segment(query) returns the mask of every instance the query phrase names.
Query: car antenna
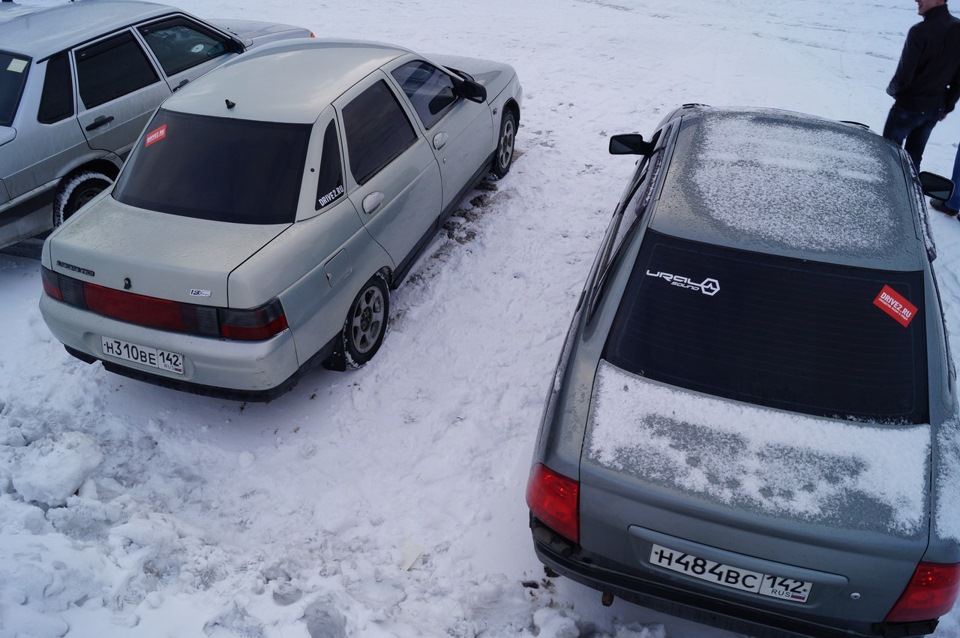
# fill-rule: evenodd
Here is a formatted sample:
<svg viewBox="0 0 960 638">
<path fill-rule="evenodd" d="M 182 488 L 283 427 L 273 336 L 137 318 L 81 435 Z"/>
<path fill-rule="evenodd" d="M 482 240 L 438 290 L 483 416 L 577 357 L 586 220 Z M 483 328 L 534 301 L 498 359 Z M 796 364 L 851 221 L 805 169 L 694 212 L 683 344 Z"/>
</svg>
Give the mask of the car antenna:
<svg viewBox="0 0 960 638">
<path fill-rule="evenodd" d="M 234 102 L 228 99 L 225 99 L 225 103 L 228 109 L 233 109 L 236 105 Z"/>
</svg>

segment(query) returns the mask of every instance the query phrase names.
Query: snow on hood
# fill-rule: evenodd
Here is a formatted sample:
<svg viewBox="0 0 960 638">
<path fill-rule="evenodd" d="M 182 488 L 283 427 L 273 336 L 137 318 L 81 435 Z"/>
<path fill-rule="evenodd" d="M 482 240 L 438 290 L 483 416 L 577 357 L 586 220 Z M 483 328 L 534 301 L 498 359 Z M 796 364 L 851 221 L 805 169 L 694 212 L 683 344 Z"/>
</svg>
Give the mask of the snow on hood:
<svg viewBox="0 0 960 638">
<path fill-rule="evenodd" d="M 930 426 L 880 427 L 802 415 L 703 395 L 637 377 L 602 361 L 599 367 L 587 446 L 588 457 L 604 466 L 637 476 L 641 480 L 703 497 L 716 502 L 809 521 L 846 523 L 854 527 L 870 526 L 905 535 L 916 534 L 925 522 L 927 478 L 930 449 Z"/>
</svg>

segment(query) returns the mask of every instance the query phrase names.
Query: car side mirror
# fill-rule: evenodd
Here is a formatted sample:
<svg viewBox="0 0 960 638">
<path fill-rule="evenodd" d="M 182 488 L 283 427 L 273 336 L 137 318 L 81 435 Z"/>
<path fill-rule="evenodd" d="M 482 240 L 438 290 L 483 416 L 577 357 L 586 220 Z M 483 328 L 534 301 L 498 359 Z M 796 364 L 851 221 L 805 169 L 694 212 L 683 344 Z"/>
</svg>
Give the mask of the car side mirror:
<svg viewBox="0 0 960 638">
<path fill-rule="evenodd" d="M 928 172 L 924 171 L 919 174 L 922 192 L 928 196 L 942 201 L 946 201 L 950 199 L 954 193 L 955 185 L 953 181 L 947 178 Z"/>
<path fill-rule="evenodd" d="M 641 134 L 619 134 L 611 137 L 609 144 L 609 153 L 615 155 L 622 155 L 627 154 L 648 156 L 652 155 L 654 148 L 653 142 L 645 142 Z"/>
<path fill-rule="evenodd" d="M 455 87 L 458 95 L 470 101 L 480 103 L 484 103 L 487 98 L 487 93 L 485 87 L 473 80 L 455 80 Z"/>
</svg>

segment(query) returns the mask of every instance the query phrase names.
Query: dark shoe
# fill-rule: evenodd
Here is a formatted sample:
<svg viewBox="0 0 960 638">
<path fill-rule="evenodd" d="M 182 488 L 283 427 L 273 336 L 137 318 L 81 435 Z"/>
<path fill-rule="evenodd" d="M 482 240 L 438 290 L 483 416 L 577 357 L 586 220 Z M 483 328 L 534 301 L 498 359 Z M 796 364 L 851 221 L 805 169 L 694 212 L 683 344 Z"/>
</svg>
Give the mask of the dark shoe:
<svg viewBox="0 0 960 638">
<path fill-rule="evenodd" d="M 929 202 L 931 207 L 936 210 L 943 213 L 950 215 L 958 215 L 958 210 L 951 208 L 947 206 L 945 201 L 933 198 L 930 198 Z"/>
</svg>

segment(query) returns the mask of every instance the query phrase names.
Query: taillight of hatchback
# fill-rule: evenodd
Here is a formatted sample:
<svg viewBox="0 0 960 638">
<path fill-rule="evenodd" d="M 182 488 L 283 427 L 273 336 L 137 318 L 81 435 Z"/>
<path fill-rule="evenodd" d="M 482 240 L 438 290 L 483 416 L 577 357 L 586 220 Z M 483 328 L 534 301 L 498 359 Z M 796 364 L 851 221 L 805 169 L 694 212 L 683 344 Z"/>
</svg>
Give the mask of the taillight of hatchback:
<svg viewBox="0 0 960 638">
<path fill-rule="evenodd" d="M 43 266 L 41 273 L 44 293 L 69 305 L 125 322 L 161 330 L 201 336 L 244 341 L 260 341 L 268 339 L 287 329 L 288 325 L 280 300 L 276 298 L 259 307 L 250 309 L 233 309 L 189 304 L 146 296 L 108 288 L 62 275 Z"/>
<path fill-rule="evenodd" d="M 579 543 L 579 483 L 554 471 L 546 466 L 538 463 L 532 468 L 526 491 L 526 502 L 534 517 L 558 534 L 575 543 Z"/>
<path fill-rule="evenodd" d="M 960 564 L 943 564 L 920 562 L 917 567 L 909 583 L 903 593 L 886 618 L 886 622 L 909 622 L 935 619 L 950 611 L 957 599 L 960 592 Z"/>
</svg>

